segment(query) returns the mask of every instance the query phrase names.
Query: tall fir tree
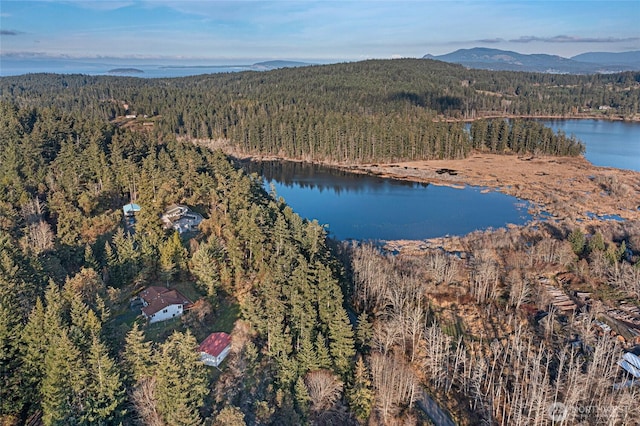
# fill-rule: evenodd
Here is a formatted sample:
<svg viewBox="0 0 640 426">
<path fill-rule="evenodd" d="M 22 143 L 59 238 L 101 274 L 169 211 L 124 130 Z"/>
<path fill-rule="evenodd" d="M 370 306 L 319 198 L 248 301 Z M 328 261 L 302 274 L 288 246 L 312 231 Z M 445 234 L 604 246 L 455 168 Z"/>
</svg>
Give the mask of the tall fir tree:
<svg viewBox="0 0 640 426">
<path fill-rule="evenodd" d="M 336 368 L 339 373 L 343 375 L 347 374 L 352 363 L 352 359 L 355 354 L 353 331 L 346 312 L 341 306 L 339 308 L 329 324 L 329 350 Z"/>
<path fill-rule="evenodd" d="M 359 357 L 355 365 L 353 381 L 351 385 L 347 389 L 346 394 L 349 406 L 356 417 L 360 422 L 365 423 L 369 417 L 372 409 L 375 397 L 375 393 L 373 389 L 368 369 L 362 357 Z"/>
<path fill-rule="evenodd" d="M 199 413 L 207 393 L 206 367 L 202 363 L 196 350 L 197 344 L 196 340 L 189 332 L 185 333 L 174 332 L 161 346 L 156 356 L 157 362 L 155 397 L 156 397 L 158 410 L 167 424 L 182 426 L 198 425 L 202 423 Z"/>
<path fill-rule="evenodd" d="M 16 415 L 20 412 L 25 401 L 27 389 L 22 382 L 23 370 L 19 350 L 20 337 L 22 329 L 20 323 L 17 313 L 10 309 L 5 300 L 0 299 L 0 418 L 4 418 L 8 419 Z"/>
<path fill-rule="evenodd" d="M 86 362 L 88 372 L 87 385 L 85 391 L 86 410 L 83 417 L 88 424 L 101 425 L 109 425 L 116 424 L 122 417 L 124 413 L 123 406 L 125 394 L 116 363 L 109 357 L 107 349 L 98 337 L 94 335 Z"/>
<path fill-rule="evenodd" d="M 44 365 L 45 357 L 49 343 L 49 336 L 45 331 L 45 308 L 40 298 L 38 298 L 26 324 L 22 331 L 21 338 L 21 357 L 23 365 L 22 371 L 25 388 L 30 402 L 37 405 L 39 400 L 39 391 L 40 383 L 44 374 Z"/>
<path fill-rule="evenodd" d="M 124 370 L 132 383 L 136 383 L 145 378 L 153 375 L 153 351 L 152 342 L 145 341 L 144 331 L 140 329 L 138 323 L 134 322 L 132 328 L 127 334 L 125 338 L 125 347 L 122 356 Z"/>
<path fill-rule="evenodd" d="M 45 358 L 44 367 L 44 374 L 40 390 L 42 410 L 42 420 L 45 425 L 63 425 L 79 422 L 83 414 L 82 410 L 83 406 L 81 395 L 85 388 L 86 374 L 81 358 L 81 353 L 69 338 L 64 329 L 60 334 L 51 339 Z"/>
</svg>

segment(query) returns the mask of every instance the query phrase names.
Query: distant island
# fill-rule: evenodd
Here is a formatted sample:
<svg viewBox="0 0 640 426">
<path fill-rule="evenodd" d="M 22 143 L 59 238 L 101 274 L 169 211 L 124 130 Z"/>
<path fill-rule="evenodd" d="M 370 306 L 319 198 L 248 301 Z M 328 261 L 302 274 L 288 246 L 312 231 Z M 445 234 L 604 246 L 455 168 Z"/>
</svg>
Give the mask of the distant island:
<svg viewBox="0 0 640 426">
<path fill-rule="evenodd" d="M 273 69 L 282 68 L 302 67 L 307 66 L 314 65 L 310 63 L 296 61 L 278 60 L 273 60 L 269 61 L 260 62 L 253 64 L 252 67 L 257 68 Z"/>
<path fill-rule="evenodd" d="M 170 65 L 162 66 L 159 68 L 170 69 L 202 68 L 203 69 L 210 68 L 214 69 L 231 68 L 239 68 L 249 70 L 269 70 L 281 68 L 288 68 L 308 66 L 314 64 L 296 61 L 274 60 L 270 61 L 258 62 L 251 65 L 245 64 L 233 64 L 211 65 Z"/>
<path fill-rule="evenodd" d="M 115 68 L 107 71 L 107 73 L 112 74 L 121 74 L 140 73 L 144 73 L 144 71 L 140 69 L 134 68 Z"/>
</svg>

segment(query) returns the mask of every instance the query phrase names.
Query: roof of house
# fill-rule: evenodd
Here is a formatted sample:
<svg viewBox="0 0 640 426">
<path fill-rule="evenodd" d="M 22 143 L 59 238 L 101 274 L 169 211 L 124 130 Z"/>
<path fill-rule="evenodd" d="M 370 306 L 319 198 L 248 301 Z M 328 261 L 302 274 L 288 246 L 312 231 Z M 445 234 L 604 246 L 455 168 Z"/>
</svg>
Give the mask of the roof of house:
<svg viewBox="0 0 640 426">
<path fill-rule="evenodd" d="M 141 209 L 139 205 L 137 204 L 131 203 L 123 206 L 123 210 L 124 214 L 127 214 L 131 212 L 139 212 Z"/>
<path fill-rule="evenodd" d="M 216 332 L 211 334 L 200 344 L 198 348 L 199 352 L 203 352 L 216 357 L 220 355 L 226 347 L 230 345 L 231 341 L 229 334 L 222 332 Z"/>
<path fill-rule="evenodd" d="M 158 286 L 150 286 L 141 292 L 139 296 L 148 304 L 141 309 L 143 313 L 149 316 L 169 306 L 179 304 L 186 305 L 191 303 L 191 301 L 175 289 L 170 289 Z"/>
<path fill-rule="evenodd" d="M 167 207 L 162 217 L 170 221 L 173 221 L 180 218 L 191 211 L 189 207 L 184 205 L 174 204 Z"/>
</svg>

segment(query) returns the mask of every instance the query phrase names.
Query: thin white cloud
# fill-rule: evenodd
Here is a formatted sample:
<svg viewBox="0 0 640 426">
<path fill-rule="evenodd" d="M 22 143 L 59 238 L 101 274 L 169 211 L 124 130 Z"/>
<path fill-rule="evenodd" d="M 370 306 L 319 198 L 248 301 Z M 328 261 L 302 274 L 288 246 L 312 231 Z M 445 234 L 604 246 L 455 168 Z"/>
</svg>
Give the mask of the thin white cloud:
<svg viewBox="0 0 640 426">
<path fill-rule="evenodd" d="M 552 37 L 524 36 L 514 39 L 509 40 L 509 42 L 522 43 L 538 42 L 551 43 L 614 43 L 638 41 L 640 37 L 629 37 L 625 38 L 609 37 L 583 37 L 575 36 L 560 35 Z"/>
<path fill-rule="evenodd" d="M 70 4 L 86 9 L 89 9 L 101 11 L 105 11 L 114 10 L 129 6 L 136 4 L 134 1 L 120 0 L 66 0 L 63 2 Z M 37 0 L 43 2 L 60 3 L 60 0 Z"/>
<path fill-rule="evenodd" d="M 491 38 L 487 39 L 483 39 L 475 40 L 475 42 L 482 43 L 489 43 L 487 44 L 496 43 L 501 43 L 506 41 L 505 39 L 501 38 Z"/>
</svg>

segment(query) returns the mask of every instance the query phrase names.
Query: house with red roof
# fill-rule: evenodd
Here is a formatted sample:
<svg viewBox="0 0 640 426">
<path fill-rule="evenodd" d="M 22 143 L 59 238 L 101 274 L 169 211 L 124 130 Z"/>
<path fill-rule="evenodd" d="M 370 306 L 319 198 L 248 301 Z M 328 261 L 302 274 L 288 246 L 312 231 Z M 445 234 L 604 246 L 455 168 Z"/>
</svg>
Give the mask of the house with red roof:
<svg viewBox="0 0 640 426">
<path fill-rule="evenodd" d="M 198 351 L 200 352 L 201 360 L 207 365 L 217 367 L 226 357 L 230 351 L 231 347 L 231 339 L 228 333 L 220 332 L 216 332 L 209 335 L 199 346 Z"/>
<path fill-rule="evenodd" d="M 151 286 L 142 291 L 139 295 L 143 305 L 141 309 L 142 313 L 149 322 L 153 323 L 166 320 L 177 317 L 182 315 L 186 306 L 190 305 L 192 302 L 178 291 L 174 289 L 170 289 L 158 286 Z"/>
</svg>

